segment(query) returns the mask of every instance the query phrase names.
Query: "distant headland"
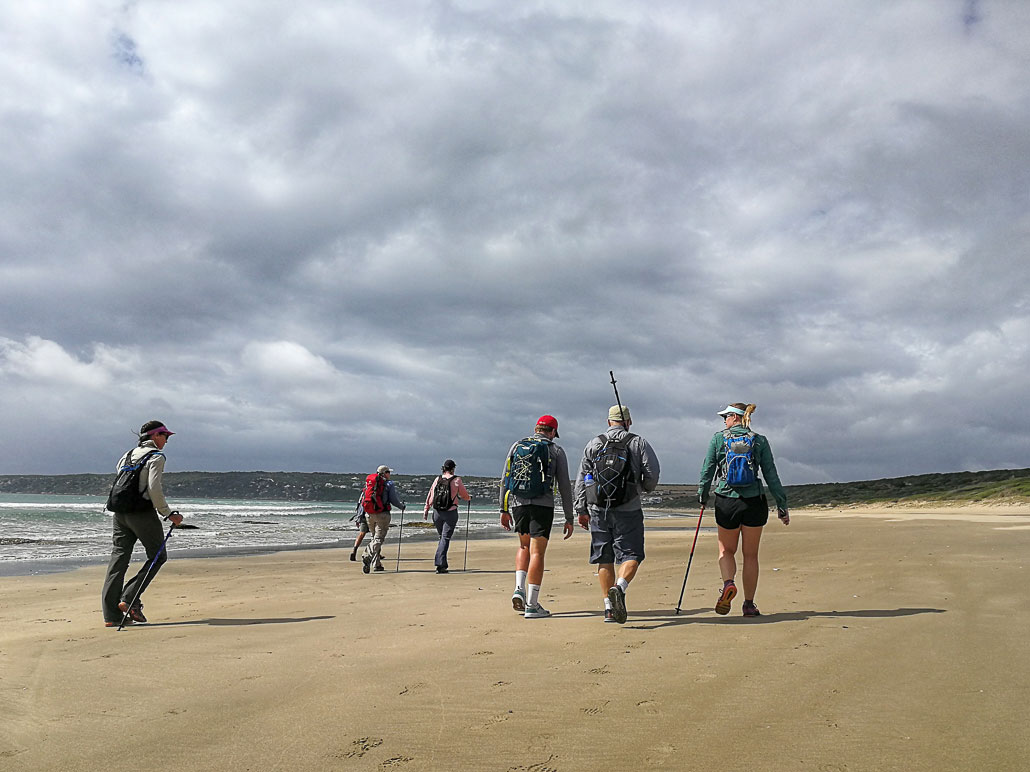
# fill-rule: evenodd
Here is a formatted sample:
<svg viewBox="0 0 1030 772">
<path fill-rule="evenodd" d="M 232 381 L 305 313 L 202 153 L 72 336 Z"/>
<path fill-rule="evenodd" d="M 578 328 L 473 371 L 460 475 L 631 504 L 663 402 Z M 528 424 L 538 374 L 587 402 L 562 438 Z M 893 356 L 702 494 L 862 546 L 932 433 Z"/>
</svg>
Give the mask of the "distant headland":
<svg viewBox="0 0 1030 772">
<path fill-rule="evenodd" d="M 1030 469 L 930 474 L 865 481 L 786 486 L 791 507 L 866 504 L 924 505 L 929 504 L 1030 504 Z M 251 500 L 326 501 L 357 501 L 365 475 L 348 473 L 254 471 L 250 472 L 169 472 L 164 475 L 164 488 L 168 497 Z M 0 494 L 84 495 L 105 496 L 114 475 L 94 474 L 66 475 L 0 475 Z M 663 484 L 643 501 L 647 508 L 691 510 L 697 507 L 697 485 Z M 393 475 L 393 479 L 410 506 L 420 506 L 436 475 Z M 498 478 L 461 476 L 476 504 L 497 499 Z"/>
</svg>

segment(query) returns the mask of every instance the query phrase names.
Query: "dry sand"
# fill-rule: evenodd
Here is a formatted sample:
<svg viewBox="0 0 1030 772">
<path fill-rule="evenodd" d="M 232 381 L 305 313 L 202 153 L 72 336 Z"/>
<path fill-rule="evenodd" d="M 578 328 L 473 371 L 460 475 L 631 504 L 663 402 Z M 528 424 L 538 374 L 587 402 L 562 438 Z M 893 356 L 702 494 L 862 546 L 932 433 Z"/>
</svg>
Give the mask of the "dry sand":
<svg viewBox="0 0 1030 772">
<path fill-rule="evenodd" d="M 97 566 L 57 575 L 0 578 L 0 770 L 481 770 L 563 772 L 594 770 L 1026 770 L 1030 756 L 1027 580 L 1030 573 L 1030 512 L 967 509 L 797 511 L 789 528 L 771 522 L 762 541 L 761 619 L 743 619 L 738 601 L 727 618 L 711 611 L 719 583 L 713 532 L 702 530 L 681 614 L 674 613 L 693 532 L 693 519 L 649 527 L 648 558 L 628 594 L 630 617 L 626 626 L 601 623 L 601 595 L 586 559 L 587 535 L 551 542 L 542 598 L 553 618 L 526 621 L 511 611 L 513 539 L 472 541 L 467 573 L 433 574 L 431 544 L 405 545 L 400 573 L 363 575 L 343 550 L 306 551 L 230 559 L 170 560 L 144 600 L 153 623 L 119 632 L 103 628 L 98 606 L 103 569 Z M 461 542 L 453 547 L 452 562 L 461 567 Z"/>
</svg>

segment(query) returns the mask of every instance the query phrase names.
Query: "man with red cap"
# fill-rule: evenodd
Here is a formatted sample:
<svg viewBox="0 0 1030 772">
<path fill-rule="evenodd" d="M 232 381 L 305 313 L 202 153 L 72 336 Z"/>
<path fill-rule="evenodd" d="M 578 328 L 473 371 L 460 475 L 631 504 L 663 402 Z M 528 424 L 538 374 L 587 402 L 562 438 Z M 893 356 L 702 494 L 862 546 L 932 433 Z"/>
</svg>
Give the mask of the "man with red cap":
<svg viewBox="0 0 1030 772">
<path fill-rule="evenodd" d="M 539 595 L 544 569 L 544 557 L 553 523 L 555 503 L 554 496 L 556 487 L 561 497 L 565 518 L 563 529 L 564 538 L 568 539 L 574 531 L 572 488 L 565 451 L 552 441 L 558 437 L 558 420 L 549 414 L 537 419 L 534 435 L 515 443 L 507 455 L 500 488 L 500 524 L 507 530 L 515 530 L 519 538 L 519 547 L 516 556 L 516 585 L 512 597 L 512 607 L 527 619 L 546 618 L 551 613 L 540 604 Z"/>
</svg>

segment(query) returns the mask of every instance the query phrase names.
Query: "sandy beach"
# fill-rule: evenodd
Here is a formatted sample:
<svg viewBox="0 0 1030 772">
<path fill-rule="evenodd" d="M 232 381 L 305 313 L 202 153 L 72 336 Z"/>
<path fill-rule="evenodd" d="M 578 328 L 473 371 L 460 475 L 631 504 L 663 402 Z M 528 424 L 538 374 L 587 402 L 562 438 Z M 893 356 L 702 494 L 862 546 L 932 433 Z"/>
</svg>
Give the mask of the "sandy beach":
<svg viewBox="0 0 1030 772">
<path fill-rule="evenodd" d="M 719 583 L 714 532 L 702 529 L 680 615 L 674 613 L 696 520 L 664 521 L 647 531 L 648 557 L 628 593 L 629 622 L 604 625 L 585 532 L 550 544 L 542 600 L 554 617 L 526 621 L 511 610 L 514 538 L 469 542 L 469 571 L 434 575 L 431 543 L 406 545 L 395 573 L 396 544 L 387 544 L 388 573 L 364 575 L 344 550 L 301 551 L 250 557 L 170 560 L 144 599 L 151 624 L 117 631 L 103 628 L 99 605 L 103 567 L 0 580 L 0 769 L 9 772 L 53 770 L 478 770 L 568 772 L 604 769 L 869 771 L 1024 770 L 1030 757 L 1030 676 L 1026 590 L 1030 566 L 1030 508 L 797 510 L 789 527 L 772 522 L 763 538 L 759 620 L 741 618 L 739 598 L 727 618 L 711 610 Z M 452 546 L 452 567 L 461 568 L 463 543 Z"/>
</svg>

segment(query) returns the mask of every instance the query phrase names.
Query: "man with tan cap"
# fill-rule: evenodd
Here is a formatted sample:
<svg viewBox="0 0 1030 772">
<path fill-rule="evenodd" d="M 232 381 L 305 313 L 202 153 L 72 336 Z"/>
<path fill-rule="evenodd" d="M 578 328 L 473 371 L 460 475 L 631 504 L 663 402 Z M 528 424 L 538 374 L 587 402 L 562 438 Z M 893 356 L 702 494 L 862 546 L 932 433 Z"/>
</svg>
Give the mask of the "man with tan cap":
<svg viewBox="0 0 1030 772">
<path fill-rule="evenodd" d="M 640 495 L 642 491 L 651 492 L 657 487 L 660 473 L 659 461 L 653 449 L 645 439 L 627 431 L 632 422 L 629 407 L 615 404 L 608 412 L 608 430 L 590 441 L 585 447 L 575 487 L 575 508 L 580 526 L 591 531 L 590 563 L 598 566 L 598 574 L 605 605 L 604 621 L 622 624 L 627 620 L 626 591 L 644 557 L 644 524 Z"/>
<path fill-rule="evenodd" d="M 375 474 L 368 475 L 364 492 L 359 506 L 366 516 L 373 538 L 362 554 L 362 571 L 367 574 L 373 569 L 378 572 L 384 571 L 381 552 L 387 531 L 391 523 L 391 506 L 397 506 L 403 512 L 407 506 L 399 497 L 394 484 L 390 479 L 393 470 L 385 465 L 380 465 Z"/>
</svg>

